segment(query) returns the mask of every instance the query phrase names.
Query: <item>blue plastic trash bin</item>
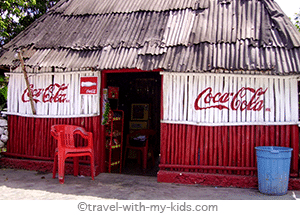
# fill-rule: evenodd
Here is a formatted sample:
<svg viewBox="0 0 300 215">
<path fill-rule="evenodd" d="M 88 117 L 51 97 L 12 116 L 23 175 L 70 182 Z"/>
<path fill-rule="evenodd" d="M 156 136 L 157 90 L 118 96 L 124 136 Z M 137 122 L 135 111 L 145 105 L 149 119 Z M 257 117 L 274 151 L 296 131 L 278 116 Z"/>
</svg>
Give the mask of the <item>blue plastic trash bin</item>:
<svg viewBox="0 0 300 215">
<path fill-rule="evenodd" d="M 285 147 L 265 146 L 258 146 L 260 147 L 255 147 L 256 151 L 257 160 L 258 182 L 258 187 L 260 192 L 265 194 L 274 195 L 283 195 L 287 193 L 288 187 L 290 167 L 291 156 L 292 148 Z"/>
</svg>

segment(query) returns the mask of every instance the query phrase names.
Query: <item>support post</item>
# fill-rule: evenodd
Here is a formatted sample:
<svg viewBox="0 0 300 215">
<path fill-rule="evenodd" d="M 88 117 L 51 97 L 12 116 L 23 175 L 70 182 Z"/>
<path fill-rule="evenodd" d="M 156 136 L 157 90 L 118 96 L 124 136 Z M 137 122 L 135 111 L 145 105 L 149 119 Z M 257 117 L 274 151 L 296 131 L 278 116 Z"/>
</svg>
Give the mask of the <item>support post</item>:
<svg viewBox="0 0 300 215">
<path fill-rule="evenodd" d="M 36 115 L 36 111 L 34 106 L 32 92 L 30 88 L 30 86 L 27 74 L 24 62 L 23 57 L 21 53 L 21 50 L 20 52 L 19 50 L 18 55 L 20 61 L 24 76 L 27 88 L 29 95 L 30 102 L 33 115 Z"/>
</svg>

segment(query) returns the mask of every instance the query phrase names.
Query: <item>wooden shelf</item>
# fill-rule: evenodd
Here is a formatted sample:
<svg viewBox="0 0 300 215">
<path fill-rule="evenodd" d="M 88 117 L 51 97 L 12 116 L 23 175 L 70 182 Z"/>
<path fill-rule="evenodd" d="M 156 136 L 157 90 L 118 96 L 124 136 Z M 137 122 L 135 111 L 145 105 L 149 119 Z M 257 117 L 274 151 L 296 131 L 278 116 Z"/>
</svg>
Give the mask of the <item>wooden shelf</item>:
<svg viewBox="0 0 300 215">
<path fill-rule="evenodd" d="M 106 147 L 107 159 L 106 163 L 108 168 L 108 172 L 110 173 L 112 169 L 112 167 L 118 166 L 119 164 L 119 171 L 121 174 L 122 162 L 122 158 L 123 136 L 124 116 L 124 112 L 120 110 L 111 110 L 110 116 L 111 115 L 112 116 L 105 128 L 106 130 L 105 135 L 106 133 Z"/>
</svg>

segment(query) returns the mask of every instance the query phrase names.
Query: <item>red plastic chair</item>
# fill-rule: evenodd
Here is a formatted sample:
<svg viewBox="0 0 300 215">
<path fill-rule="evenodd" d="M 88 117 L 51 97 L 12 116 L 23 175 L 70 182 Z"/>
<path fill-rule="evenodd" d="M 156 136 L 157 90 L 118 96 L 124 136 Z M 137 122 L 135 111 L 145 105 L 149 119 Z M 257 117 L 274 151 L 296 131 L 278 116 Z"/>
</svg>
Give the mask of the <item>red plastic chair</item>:
<svg viewBox="0 0 300 215">
<path fill-rule="evenodd" d="M 52 125 L 51 128 L 51 134 L 58 142 L 58 146 L 55 151 L 54 163 L 53 172 L 53 178 L 55 178 L 56 174 L 57 162 L 58 164 L 58 175 L 59 181 L 62 185 L 64 183 L 65 165 L 65 160 L 69 157 L 73 157 L 74 167 L 74 175 L 77 176 L 79 171 L 79 157 L 84 156 L 90 156 L 91 174 L 92 180 L 94 180 L 95 171 L 94 162 L 93 138 L 91 132 L 87 132 L 84 128 L 78 126 L 68 125 Z M 83 138 L 88 140 L 88 145 L 83 147 L 75 147 L 74 137 L 77 133 Z"/>
<path fill-rule="evenodd" d="M 128 149 L 140 151 L 142 155 L 142 165 L 143 171 L 145 171 L 147 167 L 148 154 L 149 146 L 149 139 L 150 137 L 155 135 L 156 132 L 154 130 L 148 129 L 140 129 L 142 130 L 137 130 L 132 133 L 128 134 L 126 139 L 125 154 L 123 163 L 125 167 L 125 161 L 127 157 Z M 135 138 L 140 136 L 144 136 L 145 137 L 145 141 L 134 141 L 134 137 Z M 151 151 L 151 155 L 152 161 L 153 167 L 154 165 L 154 158 L 153 151 Z M 141 144 L 140 146 L 137 144 Z"/>
</svg>

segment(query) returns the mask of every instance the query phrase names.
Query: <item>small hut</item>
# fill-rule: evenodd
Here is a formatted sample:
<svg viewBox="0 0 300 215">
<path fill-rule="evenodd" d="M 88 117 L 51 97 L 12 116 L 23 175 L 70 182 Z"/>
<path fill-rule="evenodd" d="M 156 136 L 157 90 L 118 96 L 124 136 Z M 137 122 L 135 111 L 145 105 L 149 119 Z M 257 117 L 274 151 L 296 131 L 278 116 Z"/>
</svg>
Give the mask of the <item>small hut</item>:
<svg viewBox="0 0 300 215">
<path fill-rule="evenodd" d="M 2 164 L 8 166 L 51 171 L 56 143 L 50 135 L 50 127 L 54 124 L 71 124 L 80 125 L 93 132 L 94 138 L 96 174 L 107 171 L 105 164 L 105 129 L 102 123 L 104 93 L 109 86 L 119 88 L 117 101 L 114 105 L 124 111 L 124 135 L 135 126 L 152 128 L 157 131 L 154 146 L 154 154 L 159 157 L 158 181 L 165 182 L 211 184 L 209 185 L 252 187 L 257 187 L 255 146 L 284 146 L 293 148 L 290 173 L 292 186 L 299 188 L 299 137 L 298 80 L 300 72 L 300 34 L 274 0 L 178 0 L 174 1 L 154 0 L 62 0 L 5 46 L 0 58 L 0 65 L 10 69 L 6 74 L 9 78 L 7 114 L 9 127 L 9 138 L 5 155 L 2 159 Z M 137 121 L 132 116 L 136 103 L 148 111 Z M 92 91 L 82 91 L 82 82 L 92 82 L 94 87 Z M 87 160 L 81 159 L 81 167 L 88 173 Z M 14 58 L 18 50 L 21 58 Z"/>
</svg>

